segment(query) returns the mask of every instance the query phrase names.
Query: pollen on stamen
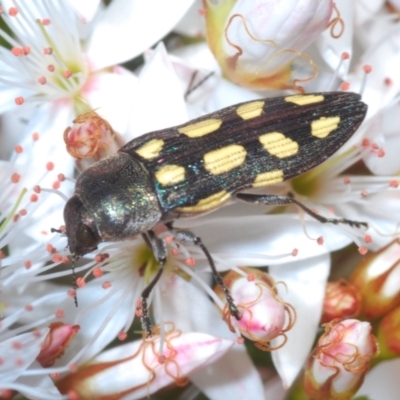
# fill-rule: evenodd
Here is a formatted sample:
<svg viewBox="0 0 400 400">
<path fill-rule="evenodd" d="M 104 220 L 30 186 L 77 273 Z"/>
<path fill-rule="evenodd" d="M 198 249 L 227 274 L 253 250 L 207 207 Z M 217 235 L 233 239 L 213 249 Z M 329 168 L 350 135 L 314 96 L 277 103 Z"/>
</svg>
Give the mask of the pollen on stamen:
<svg viewBox="0 0 400 400">
<path fill-rule="evenodd" d="M 19 216 L 17 213 L 15 216 L 14 214 L 13 221 L 15 223 L 19 220 Z"/>
<path fill-rule="evenodd" d="M 22 367 L 24 364 L 24 363 L 23 359 L 19 358 L 18 357 L 15 361 L 15 365 L 18 367 Z"/>
<path fill-rule="evenodd" d="M 54 164 L 53 162 L 49 162 L 46 164 L 46 168 L 48 171 L 52 171 L 54 168 Z"/>
<path fill-rule="evenodd" d="M 39 139 L 39 134 L 38 132 L 34 132 L 32 135 L 32 140 L 34 141 L 38 141 Z"/>
<path fill-rule="evenodd" d="M 51 47 L 47 47 L 43 49 L 43 54 L 46 55 L 51 55 L 53 53 L 53 49 Z"/>
<path fill-rule="evenodd" d="M 47 66 L 47 70 L 50 72 L 54 72 L 55 68 L 54 65 L 50 64 Z"/>
<path fill-rule="evenodd" d="M 65 315 L 64 310 L 60 309 L 59 309 L 57 310 L 56 311 L 56 318 L 64 318 Z"/>
<path fill-rule="evenodd" d="M 350 178 L 348 177 L 344 177 L 343 179 L 343 183 L 347 185 L 348 184 L 350 183 Z"/>
<path fill-rule="evenodd" d="M 159 355 L 157 358 L 159 364 L 164 364 L 166 360 L 166 357 L 163 355 Z"/>
<path fill-rule="evenodd" d="M 58 379 L 60 377 L 60 373 L 51 373 L 50 376 L 53 380 Z"/>
<path fill-rule="evenodd" d="M 65 181 L 65 175 L 61 173 L 57 175 L 57 179 L 61 182 Z"/>
<path fill-rule="evenodd" d="M 172 237 L 174 236 L 167 236 L 166 238 L 165 236 L 165 240 L 164 238 L 166 244 L 168 245 L 172 243 L 174 238 Z"/>
<path fill-rule="evenodd" d="M 385 150 L 381 148 L 377 151 L 377 155 L 380 159 L 381 158 L 385 156 Z"/>
<path fill-rule="evenodd" d="M 362 190 L 361 192 L 361 196 L 365 198 L 368 197 L 368 192 L 366 190 Z"/>
<path fill-rule="evenodd" d="M 348 60 L 350 58 L 350 54 L 347 52 L 342 52 L 341 57 L 342 60 Z"/>
<path fill-rule="evenodd" d="M 74 298 L 76 297 L 76 290 L 74 289 L 69 289 L 67 293 L 69 297 Z"/>
<path fill-rule="evenodd" d="M 72 74 L 73 73 L 69 70 L 65 70 L 63 73 L 63 76 L 66 78 L 70 78 Z"/>
<path fill-rule="evenodd" d="M 42 193 L 41 192 L 41 187 L 39 185 L 35 185 L 33 189 L 34 192 L 38 194 Z"/>
<path fill-rule="evenodd" d="M 62 264 L 68 264 L 69 262 L 69 261 L 68 257 L 64 256 L 62 258 Z"/>
<path fill-rule="evenodd" d="M 108 289 L 112 286 L 111 282 L 107 281 L 103 283 L 102 286 L 103 289 Z"/>
<path fill-rule="evenodd" d="M 11 182 L 15 184 L 19 182 L 21 178 L 21 175 L 17 173 L 13 173 L 11 177 Z"/>
<path fill-rule="evenodd" d="M 43 18 L 45 19 L 41 19 L 43 20 L 41 21 L 42 25 L 46 26 L 50 25 L 51 21 L 51 20 L 47 18 Z"/>
<path fill-rule="evenodd" d="M 24 104 L 24 97 L 20 96 L 15 98 L 15 103 L 16 105 L 20 105 Z"/>
<path fill-rule="evenodd" d="M 386 86 L 390 86 L 393 85 L 393 80 L 391 78 L 387 77 L 385 78 L 384 79 L 384 83 Z"/>
<path fill-rule="evenodd" d="M 77 277 L 76 283 L 79 288 L 81 288 L 85 287 L 86 283 L 84 279 L 85 278 L 80 277 L 78 279 Z"/>
<path fill-rule="evenodd" d="M 42 76 L 38 78 L 38 82 L 43 85 L 47 83 L 47 79 L 43 76 Z"/>
<path fill-rule="evenodd" d="M 179 254 L 179 250 L 177 248 L 173 248 L 172 247 L 171 252 L 173 256 L 177 256 Z"/>
<path fill-rule="evenodd" d="M 362 68 L 365 73 L 368 74 L 371 72 L 372 72 L 372 66 L 368 64 L 367 64 L 362 67 Z"/>
<path fill-rule="evenodd" d="M 397 180 L 391 180 L 389 184 L 390 187 L 394 188 L 398 188 L 399 184 Z"/>
<path fill-rule="evenodd" d="M 60 187 L 60 181 L 54 181 L 52 185 L 52 188 L 55 189 L 59 189 Z"/>
<path fill-rule="evenodd" d="M 340 86 L 340 89 L 346 91 L 347 89 L 348 91 L 350 87 L 350 83 L 348 82 L 342 82 Z"/>
<path fill-rule="evenodd" d="M 143 314 L 142 301 L 143 300 L 139 299 L 136 301 L 136 305 L 135 314 L 137 317 L 142 317 Z"/>
<path fill-rule="evenodd" d="M 186 265 L 192 267 L 196 265 L 196 260 L 194 258 L 190 257 L 186 259 L 185 262 Z"/>
<path fill-rule="evenodd" d="M 17 154 L 19 154 L 23 152 L 23 147 L 20 145 L 16 145 L 14 149 Z"/>
<path fill-rule="evenodd" d="M 358 248 L 358 252 L 362 255 L 363 255 L 367 254 L 368 250 L 365 246 L 361 246 Z"/>
<path fill-rule="evenodd" d="M 68 400 L 79 400 L 79 394 L 74 390 L 72 389 L 68 391 L 67 396 L 68 396 Z"/>
<path fill-rule="evenodd" d="M 15 16 L 18 14 L 18 9 L 15 7 L 11 7 L 9 10 L 9 15 L 14 17 Z"/>
<path fill-rule="evenodd" d="M 54 263 L 58 263 L 62 261 L 62 257 L 61 255 L 57 253 L 58 254 L 54 254 L 53 258 L 52 256 L 52 260 Z"/>
<path fill-rule="evenodd" d="M 24 265 L 26 269 L 30 269 L 32 265 L 32 262 L 30 260 L 26 260 L 24 263 Z"/>
<path fill-rule="evenodd" d="M 128 336 L 126 332 L 124 331 L 120 331 L 122 332 L 119 332 L 117 336 L 120 341 L 122 341 L 126 340 L 127 336 Z"/>
<path fill-rule="evenodd" d="M 318 237 L 317 241 L 318 245 L 322 245 L 324 244 L 324 240 L 323 236 L 319 236 L 321 237 Z"/>
<path fill-rule="evenodd" d="M 24 53 L 23 48 L 15 47 L 14 46 L 11 50 L 11 53 L 15 56 L 17 57 L 23 55 Z"/>
<path fill-rule="evenodd" d="M 46 245 L 46 250 L 51 254 L 52 254 L 56 252 L 56 250 L 53 245 L 49 244 Z"/>
<path fill-rule="evenodd" d="M 36 194 L 32 194 L 30 198 L 30 201 L 33 202 L 37 202 L 38 200 L 38 196 Z"/>
<path fill-rule="evenodd" d="M 253 282 L 255 280 L 255 276 L 254 273 L 251 273 L 247 274 L 247 279 L 249 282 Z"/>
<path fill-rule="evenodd" d="M 292 253 L 293 258 L 294 257 L 298 255 L 298 249 L 294 248 L 296 249 L 293 249 L 291 255 Z"/>
<path fill-rule="evenodd" d="M 23 49 L 23 54 L 26 55 L 30 54 L 31 50 L 32 49 L 28 46 L 24 46 Z"/>
<path fill-rule="evenodd" d="M 368 138 L 364 138 L 361 143 L 362 147 L 365 147 L 366 148 L 370 146 L 370 140 Z"/>
<path fill-rule="evenodd" d="M 201 7 L 198 11 L 199 15 L 202 16 L 206 16 L 207 12 L 206 14 L 206 9 L 202 8 Z"/>
<path fill-rule="evenodd" d="M 33 310 L 33 306 L 30 304 L 26 304 L 24 307 L 25 310 L 29 312 Z"/>
<path fill-rule="evenodd" d="M 27 214 L 27 210 L 26 209 L 22 209 L 19 211 L 19 215 L 24 216 Z"/>
<path fill-rule="evenodd" d="M 78 369 L 78 367 L 76 363 L 71 363 L 68 367 L 69 371 L 72 372 L 76 372 Z"/>
<path fill-rule="evenodd" d="M 95 267 L 92 272 L 94 277 L 97 278 L 99 278 L 104 275 L 104 271 L 100 268 L 99 267 Z"/>
<path fill-rule="evenodd" d="M 18 350 L 22 348 L 22 344 L 18 341 L 14 341 L 13 343 L 12 341 L 12 348 L 16 350 Z"/>
<path fill-rule="evenodd" d="M 244 338 L 242 337 L 237 337 L 236 340 L 237 344 L 243 345 L 244 343 Z"/>
<path fill-rule="evenodd" d="M 364 242 L 367 243 L 372 243 L 373 241 L 373 240 L 371 236 L 367 234 L 367 235 L 364 236 Z"/>
</svg>

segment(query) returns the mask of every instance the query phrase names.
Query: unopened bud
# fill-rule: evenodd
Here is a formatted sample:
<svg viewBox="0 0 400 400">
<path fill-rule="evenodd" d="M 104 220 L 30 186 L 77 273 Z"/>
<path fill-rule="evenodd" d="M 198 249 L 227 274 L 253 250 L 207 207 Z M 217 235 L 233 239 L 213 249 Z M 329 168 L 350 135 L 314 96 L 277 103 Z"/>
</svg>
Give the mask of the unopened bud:
<svg viewBox="0 0 400 400">
<path fill-rule="evenodd" d="M 362 297 L 362 314 L 367 318 L 371 319 L 383 316 L 400 304 L 400 287 L 399 283 L 400 273 L 400 242 L 395 240 L 379 251 L 373 254 L 366 256 L 353 273 L 349 281 L 358 288 Z"/>
<path fill-rule="evenodd" d="M 114 132 L 111 126 L 106 120 L 101 118 L 94 110 L 80 115 L 73 121 L 74 125 L 67 128 L 64 132 L 64 140 L 69 154 L 76 159 L 77 168 L 81 171 L 85 170 L 96 162 L 104 158 L 117 152 L 124 143 L 120 135 Z"/>
<path fill-rule="evenodd" d="M 362 322 L 352 319 L 347 320 L 336 320 L 324 325 L 325 329 L 325 333 L 319 339 L 317 346 L 309 357 L 307 363 L 304 378 L 304 388 L 307 394 L 314 400 L 350 400 L 360 387 L 369 368 L 371 359 L 377 356 L 379 351 L 376 338 L 371 333 L 371 325 L 367 322 Z"/>
<path fill-rule="evenodd" d="M 282 89 L 290 87 L 289 82 L 292 74 L 291 65 L 295 57 L 304 57 L 309 64 L 310 58 L 301 53 L 307 46 L 313 42 L 328 25 L 333 8 L 333 0 L 284 0 L 250 0 L 226 1 L 204 0 L 206 22 L 207 38 L 211 50 L 222 68 L 224 75 L 236 83 L 252 89 L 260 89 L 273 88 Z"/>
<path fill-rule="evenodd" d="M 247 275 L 247 278 L 237 272 L 231 271 L 224 277 L 224 281 L 229 289 L 233 297 L 241 315 L 240 320 L 236 321 L 236 325 L 239 329 L 242 335 L 255 342 L 256 346 L 264 350 L 270 350 L 274 349 L 268 343 L 273 339 L 282 337 L 282 343 L 275 348 L 281 347 L 286 341 L 286 337 L 285 333 L 293 327 L 295 320 L 295 312 L 292 306 L 279 299 L 274 280 L 267 274 L 257 269 L 243 268 Z M 215 291 L 221 299 L 225 299 L 225 295 L 220 286 L 216 286 Z M 224 317 L 231 325 L 233 321 L 228 311 Z"/>
<path fill-rule="evenodd" d="M 361 300 L 361 295 L 357 287 L 342 278 L 341 280 L 327 283 L 325 297 L 323 305 L 323 311 L 321 321 L 325 323 L 338 318 L 342 319 L 349 318 L 353 318 L 358 316 L 361 310 L 362 303 Z"/>
<path fill-rule="evenodd" d="M 379 357 L 381 360 L 385 360 L 398 357 L 400 356 L 400 307 L 397 307 L 385 316 L 380 322 L 378 328 L 378 338 L 381 352 Z"/>
</svg>

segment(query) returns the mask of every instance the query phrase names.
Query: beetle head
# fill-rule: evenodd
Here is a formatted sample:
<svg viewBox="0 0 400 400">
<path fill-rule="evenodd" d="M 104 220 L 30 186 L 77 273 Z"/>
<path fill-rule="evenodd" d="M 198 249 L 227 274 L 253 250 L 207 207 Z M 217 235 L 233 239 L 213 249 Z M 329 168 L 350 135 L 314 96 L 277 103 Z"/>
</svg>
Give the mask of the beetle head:
<svg viewBox="0 0 400 400">
<path fill-rule="evenodd" d="M 66 227 L 66 234 L 68 238 L 68 245 L 73 258 L 76 259 L 96 249 L 98 244 L 101 240 L 96 227 L 90 218 L 86 209 L 86 208 L 81 201 L 78 196 L 74 195 L 67 202 L 64 209 L 64 219 Z"/>
</svg>

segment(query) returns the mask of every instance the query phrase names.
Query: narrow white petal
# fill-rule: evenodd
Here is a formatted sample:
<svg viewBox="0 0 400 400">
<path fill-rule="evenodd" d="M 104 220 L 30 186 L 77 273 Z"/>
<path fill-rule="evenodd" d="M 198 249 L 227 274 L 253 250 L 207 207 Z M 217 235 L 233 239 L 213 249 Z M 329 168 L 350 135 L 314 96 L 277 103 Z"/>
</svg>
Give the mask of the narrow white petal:
<svg viewBox="0 0 400 400">
<path fill-rule="evenodd" d="M 191 374 L 189 377 L 192 382 L 202 390 L 210 400 L 225 400 L 262 399 L 264 390 L 260 376 L 248 354 L 244 345 L 240 346 L 237 345 L 233 348 L 223 357 L 219 360 L 197 372 Z"/>
<path fill-rule="evenodd" d="M 101 0 L 87 0 L 83 1 L 77 0 L 68 0 L 68 2 L 74 9 L 81 18 L 86 22 L 87 22 L 91 21 L 99 7 L 100 1 Z"/>
<path fill-rule="evenodd" d="M 330 269 L 330 254 L 326 254 L 303 261 L 275 267 L 270 267 L 269 271 L 276 282 L 283 281 L 286 287 L 282 285 L 278 285 L 278 289 L 280 297 L 283 301 L 290 303 L 295 309 L 296 313 L 296 321 L 294 327 L 287 333 L 288 341 L 283 347 L 273 352 L 272 355 L 274 363 L 283 381 L 285 387 L 289 387 L 292 383 L 303 366 L 312 347 L 320 320 L 325 292 L 325 287 Z M 279 338 L 278 340 L 275 345 L 279 343 Z"/>
</svg>

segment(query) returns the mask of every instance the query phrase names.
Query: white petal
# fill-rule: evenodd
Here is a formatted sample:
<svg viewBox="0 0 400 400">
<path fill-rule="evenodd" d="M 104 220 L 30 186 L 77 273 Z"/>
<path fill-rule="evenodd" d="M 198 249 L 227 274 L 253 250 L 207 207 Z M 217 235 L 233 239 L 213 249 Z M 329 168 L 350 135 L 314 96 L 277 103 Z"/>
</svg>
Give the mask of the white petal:
<svg viewBox="0 0 400 400">
<path fill-rule="evenodd" d="M 130 126 L 130 133 L 131 139 L 144 133 L 180 124 L 187 121 L 187 114 L 183 96 L 183 91 L 181 85 L 167 54 L 164 46 L 161 42 L 157 47 L 151 58 L 146 64 L 140 74 L 139 81 L 134 98 Z"/>
<path fill-rule="evenodd" d="M 216 307 L 210 300 L 204 291 L 195 286 L 194 278 L 189 282 L 175 274 L 169 274 L 164 280 L 161 299 L 162 304 L 155 308 L 155 320 L 160 321 L 174 321 L 176 329 L 186 332 L 204 332 L 212 335 L 218 337 L 228 338 L 235 341 L 235 335 L 228 329 L 227 325 L 222 319 L 221 313 L 218 312 Z M 158 315 L 157 310 L 161 310 L 161 315 Z"/>
<path fill-rule="evenodd" d="M 262 399 L 264 390 L 262 382 L 259 374 L 254 366 L 252 361 L 248 355 L 244 346 L 236 346 L 219 360 L 197 372 L 191 374 L 189 377 L 192 382 L 201 389 L 210 400 L 225 400 Z"/>
<path fill-rule="evenodd" d="M 400 368 L 400 359 L 382 362 L 375 366 L 367 375 L 363 384 L 357 393 L 357 396 L 364 396 L 370 400 L 398 400 L 400 389 L 400 382 L 399 378 Z"/>
<path fill-rule="evenodd" d="M 0 382 L 4 383 L 15 381 L 19 376 L 25 372 L 34 361 L 40 352 L 42 343 L 45 339 L 48 332 L 48 328 L 45 328 L 38 331 L 38 335 L 31 332 L 12 337 L 1 342 L 0 351 L 0 357 L 2 361 L 0 365 Z M 14 343 L 18 343 L 18 348 L 15 347 Z"/>
<path fill-rule="evenodd" d="M 306 235 L 300 220 L 294 215 L 270 215 L 242 216 L 227 218 L 208 218 L 186 221 L 180 220 L 175 224 L 191 229 L 202 238 L 205 245 L 216 255 L 228 259 L 236 265 L 246 265 L 251 266 L 274 265 L 300 260 L 319 255 L 325 254 L 331 251 L 339 249 L 349 244 L 349 240 L 343 233 L 340 227 L 327 224 L 322 224 L 316 221 L 306 219 Z M 323 245 L 318 245 L 316 239 L 321 236 L 325 238 Z M 289 255 L 282 257 L 283 254 L 290 254 L 294 249 L 298 249 L 298 256 Z"/>
<path fill-rule="evenodd" d="M 289 303 L 295 308 L 296 314 L 296 321 L 294 327 L 287 333 L 288 341 L 283 347 L 273 352 L 272 353 L 273 360 L 286 388 L 290 386 L 303 366 L 312 347 L 320 320 L 325 292 L 325 287 L 330 269 L 330 258 L 329 253 L 321 256 L 313 258 L 303 261 L 277 267 L 270 267 L 269 272 L 276 282 L 282 281 L 287 286 L 277 285 L 280 297 L 284 301 Z"/>
<path fill-rule="evenodd" d="M 90 22 L 98 9 L 99 8 L 100 0 L 87 0 L 83 1 L 77 0 L 68 0 L 68 2 L 74 9 L 84 22 Z"/>
<path fill-rule="evenodd" d="M 174 28 L 174 31 L 184 36 L 190 36 L 198 38 L 204 38 L 206 33 L 205 30 L 205 23 L 204 16 L 200 15 L 200 10 L 203 9 L 203 4 L 202 0 L 195 0 L 192 5 Z"/>
<path fill-rule="evenodd" d="M 138 79 L 133 73 L 121 67 L 114 67 L 113 73 L 107 72 L 98 73 L 91 78 L 85 97 L 90 104 L 91 108 L 95 109 L 98 114 L 109 122 L 114 130 L 121 134 L 126 133 L 130 116 L 132 109 L 133 99 L 137 94 L 137 88 Z"/>
<path fill-rule="evenodd" d="M 107 8 L 99 20 L 89 41 L 87 50 L 89 58 L 93 63 L 95 70 L 108 66 L 121 63 L 137 56 L 150 47 L 163 37 L 172 29 L 185 13 L 191 5 L 194 0 L 175 0 L 174 5 L 164 0 L 143 1 L 141 0 L 114 0 Z"/>
</svg>

